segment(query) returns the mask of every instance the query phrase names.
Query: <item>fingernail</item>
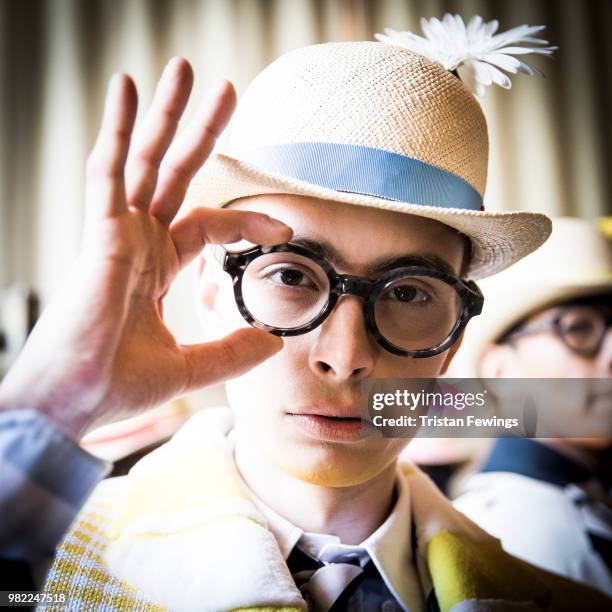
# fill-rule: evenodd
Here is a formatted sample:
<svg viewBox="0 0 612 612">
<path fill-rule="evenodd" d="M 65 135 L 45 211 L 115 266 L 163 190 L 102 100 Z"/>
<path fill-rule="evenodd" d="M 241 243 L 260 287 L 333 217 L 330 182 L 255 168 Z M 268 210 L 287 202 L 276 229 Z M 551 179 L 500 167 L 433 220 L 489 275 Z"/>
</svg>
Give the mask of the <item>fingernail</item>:
<svg viewBox="0 0 612 612">
<path fill-rule="evenodd" d="M 283 347 L 284 346 L 284 342 L 282 338 L 278 336 L 271 334 L 269 335 L 273 338 L 274 338 L 276 346 L 275 347 L 276 351 L 274 352 L 279 352 Z"/>
</svg>

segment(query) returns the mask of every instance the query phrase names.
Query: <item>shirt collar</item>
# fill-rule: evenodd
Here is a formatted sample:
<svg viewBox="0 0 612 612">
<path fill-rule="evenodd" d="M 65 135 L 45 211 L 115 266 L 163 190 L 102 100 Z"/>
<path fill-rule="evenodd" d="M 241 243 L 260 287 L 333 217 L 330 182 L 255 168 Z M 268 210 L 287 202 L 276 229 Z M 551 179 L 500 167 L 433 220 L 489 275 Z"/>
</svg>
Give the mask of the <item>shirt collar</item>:
<svg viewBox="0 0 612 612">
<path fill-rule="evenodd" d="M 243 482 L 254 504 L 267 521 L 269 530 L 273 533 L 285 561 L 296 545 L 307 554 L 317 559 L 327 545 L 340 546 L 347 552 L 353 550 L 361 555 L 363 567 L 363 551 L 367 552 L 389 589 L 406 611 L 414 606 L 415 598 L 422 598 L 413 558 L 412 523 L 409 486 L 406 477 L 398 465 L 396 471 L 397 498 L 392 511 L 386 519 L 374 532 L 358 545 L 341 545 L 340 538 L 334 535 L 305 532 L 268 506 Z"/>
</svg>

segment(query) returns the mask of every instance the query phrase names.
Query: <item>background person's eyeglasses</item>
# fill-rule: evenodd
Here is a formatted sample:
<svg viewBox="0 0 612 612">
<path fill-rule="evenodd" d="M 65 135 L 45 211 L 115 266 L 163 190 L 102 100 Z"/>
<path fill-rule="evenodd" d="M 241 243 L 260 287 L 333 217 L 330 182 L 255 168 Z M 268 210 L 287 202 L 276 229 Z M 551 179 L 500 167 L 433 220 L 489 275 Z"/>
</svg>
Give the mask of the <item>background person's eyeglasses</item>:
<svg viewBox="0 0 612 612">
<path fill-rule="evenodd" d="M 290 243 L 268 247 L 257 246 L 242 252 L 231 252 L 221 247 L 215 247 L 215 255 L 232 278 L 236 303 L 244 319 L 254 327 L 282 336 L 293 336 L 307 333 L 321 324 L 329 316 L 341 295 L 350 294 L 363 298 L 364 315 L 368 328 L 381 346 L 395 355 L 420 358 L 434 356 L 448 349 L 460 335 L 471 317 L 480 314 L 484 300 L 476 283 L 462 281 L 433 267 L 421 266 L 401 267 L 384 273 L 372 280 L 365 278 L 337 273 L 330 263 L 307 248 Z"/>
<path fill-rule="evenodd" d="M 590 305 L 568 305 L 556 308 L 551 312 L 550 316 L 542 320 L 521 326 L 507 333 L 504 340 L 509 341 L 515 338 L 551 331 L 572 351 L 582 356 L 593 357 L 600 351 L 607 331 L 612 325 L 612 309 Z"/>
</svg>

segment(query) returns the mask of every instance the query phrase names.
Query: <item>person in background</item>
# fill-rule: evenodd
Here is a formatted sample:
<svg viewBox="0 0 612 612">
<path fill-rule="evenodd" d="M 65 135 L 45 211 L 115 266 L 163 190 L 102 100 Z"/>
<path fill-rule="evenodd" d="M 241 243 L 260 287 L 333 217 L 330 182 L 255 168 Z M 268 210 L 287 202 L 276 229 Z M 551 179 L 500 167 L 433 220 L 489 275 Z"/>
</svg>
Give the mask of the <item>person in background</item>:
<svg viewBox="0 0 612 612">
<path fill-rule="evenodd" d="M 500 538 L 505 549 L 515 555 L 539 566 L 586 583 L 612 594 L 612 440 L 609 434 L 612 424 L 612 396 L 588 395 L 582 405 L 571 406 L 579 420 L 602 418 L 602 437 L 550 438 L 500 438 L 493 443 L 490 453 L 477 473 L 466 478 L 455 489 L 455 506 L 492 534 Z M 594 223 L 574 218 L 559 218 L 554 221 L 552 236 L 543 247 L 514 266 L 482 284 L 486 300 L 481 319 L 474 323 L 456 360 L 454 374 L 479 376 L 485 378 L 575 378 L 606 379 L 612 376 L 612 244 Z"/>
</svg>

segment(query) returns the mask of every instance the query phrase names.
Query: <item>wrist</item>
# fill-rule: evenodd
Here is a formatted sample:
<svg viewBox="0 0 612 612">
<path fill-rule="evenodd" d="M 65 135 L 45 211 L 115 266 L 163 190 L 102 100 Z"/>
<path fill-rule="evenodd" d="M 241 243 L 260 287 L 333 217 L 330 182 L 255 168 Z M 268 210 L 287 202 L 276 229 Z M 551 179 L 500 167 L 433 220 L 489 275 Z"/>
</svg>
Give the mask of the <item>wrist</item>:
<svg viewBox="0 0 612 612">
<path fill-rule="evenodd" d="M 0 388 L 0 412 L 34 410 L 43 416 L 50 422 L 64 435 L 78 443 L 85 433 L 95 425 L 99 419 L 96 414 L 76 411 L 68 408 L 59 401 L 42 401 L 33 394 L 26 392 L 20 393 L 12 391 L 3 384 Z"/>
</svg>

